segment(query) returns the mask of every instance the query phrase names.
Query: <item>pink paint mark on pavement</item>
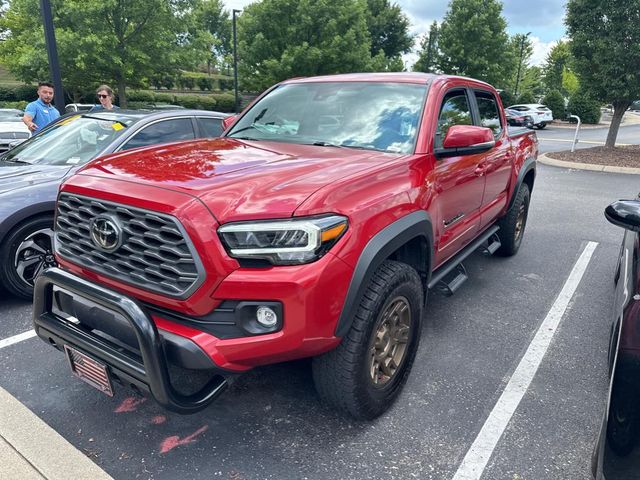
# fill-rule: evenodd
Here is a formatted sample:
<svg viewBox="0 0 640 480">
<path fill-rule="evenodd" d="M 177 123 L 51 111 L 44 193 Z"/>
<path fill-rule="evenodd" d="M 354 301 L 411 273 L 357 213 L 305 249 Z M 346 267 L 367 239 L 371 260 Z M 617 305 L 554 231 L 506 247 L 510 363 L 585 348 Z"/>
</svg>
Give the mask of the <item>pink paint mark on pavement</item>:
<svg viewBox="0 0 640 480">
<path fill-rule="evenodd" d="M 127 397 L 129 398 L 124 399 L 120 405 L 115 409 L 115 413 L 121 413 L 132 412 L 136 410 L 138 406 L 145 402 L 146 398 Z"/>
<path fill-rule="evenodd" d="M 159 425 L 166 422 L 167 421 L 167 417 L 163 415 L 157 415 L 152 418 L 151 423 L 155 425 Z"/>
<path fill-rule="evenodd" d="M 196 431 L 192 434 L 187 436 L 182 439 L 178 436 L 171 436 L 166 438 L 162 443 L 160 447 L 160 453 L 163 454 L 168 452 L 174 448 L 183 445 L 196 442 L 195 438 L 199 435 L 204 432 L 208 429 L 207 424 Z"/>
</svg>

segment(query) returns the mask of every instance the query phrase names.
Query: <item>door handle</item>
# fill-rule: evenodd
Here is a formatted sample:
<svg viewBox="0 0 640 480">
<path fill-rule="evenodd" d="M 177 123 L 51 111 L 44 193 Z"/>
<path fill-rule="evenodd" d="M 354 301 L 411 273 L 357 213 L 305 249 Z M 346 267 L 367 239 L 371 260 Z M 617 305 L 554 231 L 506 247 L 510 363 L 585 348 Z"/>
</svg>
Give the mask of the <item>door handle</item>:
<svg viewBox="0 0 640 480">
<path fill-rule="evenodd" d="M 474 171 L 475 175 L 480 176 L 481 176 L 485 173 L 486 169 L 486 165 L 485 164 L 481 164 L 477 166 Z"/>
</svg>

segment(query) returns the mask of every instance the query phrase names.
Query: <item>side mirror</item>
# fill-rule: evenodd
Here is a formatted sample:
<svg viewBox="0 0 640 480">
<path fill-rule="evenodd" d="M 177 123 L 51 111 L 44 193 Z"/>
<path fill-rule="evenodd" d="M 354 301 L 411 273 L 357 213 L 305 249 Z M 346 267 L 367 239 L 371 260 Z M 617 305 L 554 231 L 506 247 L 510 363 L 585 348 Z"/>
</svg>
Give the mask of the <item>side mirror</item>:
<svg viewBox="0 0 640 480">
<path fill-rule="evenodd" d="M 436 150 L 436 156 L 452 156 L 465 155 L 483 152 L 492 148 L 496 145 L 492 130 L 490 128 L 468 125 L 454 125 L 449 128 L 444 139 L 442 148 Z"/>
<path fill-rule="evenodd" d="M 640 200 L 620 200 L 609 205 L 605 210 L 605 216 L 608 221 L 613 224 L 631 231 L 640 232 Z"/>
<path fill-rule="evenodd" d="M 225 117 L 222 121 L 223 131 L 225 131 L 237 120 L 239 116 L 237 115 L 232 115 Z"/>
</svg>

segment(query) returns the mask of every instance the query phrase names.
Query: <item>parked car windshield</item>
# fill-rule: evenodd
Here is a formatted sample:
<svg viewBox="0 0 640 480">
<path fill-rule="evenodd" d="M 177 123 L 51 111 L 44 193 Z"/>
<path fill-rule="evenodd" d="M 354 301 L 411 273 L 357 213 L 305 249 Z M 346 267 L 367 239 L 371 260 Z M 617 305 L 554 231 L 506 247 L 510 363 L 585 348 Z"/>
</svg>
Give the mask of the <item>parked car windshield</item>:
<svg viewBox="0 0 640 480">
<path fill-rule="evenodd" d="M 62 120 L 6 153 L 1 160 L 37 164 L 60 165 L 81 165 L 96 157 L 107 146 L 127 129 L 127 125 L 118 121 L 108 120 L 94 117 L 75 115 Z"/>
<path fill-rule="evenodd" d="M 13 109 L 0 109 L 0 121 L 4 122 L 11 121 L 19 122 L 22 121 L 23 113 L 21 110 Z"/>
<path fill-rule="evenodd" d="M 374 82 L 320 82 L 314 83 L 287 84 L 279 86 L 254 105 L 234 126 L 226 136 L 251 140 L 281 141 L 291 143 L 359 148 L 398 153 L 409 153 L 413 151 L 426 93 L 426 85 Z"/>
</svg>

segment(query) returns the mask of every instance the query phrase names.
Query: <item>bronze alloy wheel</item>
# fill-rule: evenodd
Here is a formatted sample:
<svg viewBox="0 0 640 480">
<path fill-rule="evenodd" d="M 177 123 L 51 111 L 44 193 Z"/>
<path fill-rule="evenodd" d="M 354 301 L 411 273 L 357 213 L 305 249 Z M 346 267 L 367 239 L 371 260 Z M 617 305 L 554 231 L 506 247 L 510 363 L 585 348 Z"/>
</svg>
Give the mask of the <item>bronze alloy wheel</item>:
<svg viewBox="0 0 640 480">
<path fill-rule="evenodd" d="M 407 346 L 410 338 L 412 321 L 411 314 L 411 309 L 408 301 L 405 297 L 399 296 L 390 301 L 379 317 L 371 344 L 369 366 L 370 379 L 375 386 L 383 387 L 392 379 L 402 364 L 407 351 Z"/>
<path fill-rule="evenodd" d="M 526 215 L 526 207 L 524 203 L 522 203 L 519 208 L 515 228 L 515 233 L 514 238 L 516 242 L 519 241 L 523 233 Z"/>
</svg>

